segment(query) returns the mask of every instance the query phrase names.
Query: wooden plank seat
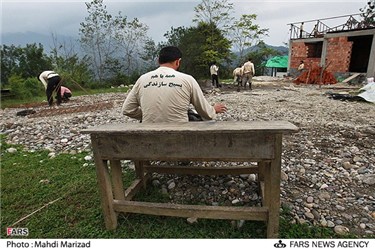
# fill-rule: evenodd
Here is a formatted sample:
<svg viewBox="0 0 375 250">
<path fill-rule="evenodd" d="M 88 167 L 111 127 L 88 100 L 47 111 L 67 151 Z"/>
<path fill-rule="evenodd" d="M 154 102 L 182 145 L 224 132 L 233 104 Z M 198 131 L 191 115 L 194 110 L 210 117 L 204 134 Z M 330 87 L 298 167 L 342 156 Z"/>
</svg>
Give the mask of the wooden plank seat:
<svg viewBox="0 0 375 250">
<path fill-rule="evenodd" d="M 94 156 L 106 228 L 114 230 L 117 226 L 117 216 L 119 212 L 182 217 L 190 217 L 214 219 L 250 220 L 266 221 L 267 226 L 267 238 L 278 238 L 279 228 L 280 186 L 282 135 L 295 132 L 299 129 L 294 125 L 285 121 L 222 122 L 209 121 L 209 122 L 171 123 L 155 123 L 151 124 L 133 123 L 104 125 L 87 129 L 81 132 L 90 134 Z M 262 207 L 255 207 L 187 205 L 133 201 L 135 194 L 142 188 L 146 188 L 149 177 L 153 172 L 167 174 L 218 175 L 236 175 L 253 173 L 258 175 L 260 183 L 262 198 Z M 239 165 L 222 167 L 176 166 L 170 166 L 149 164 L 152 161 L 165 161 L 169 162 L 182 161 L 193 161 L 198 162 L 213 161 L 236 162 L 256 162 L 258 165 Z M 131 160 L 135 162 L 136 180 L 124 191 L 121 166 L 121 160 Z"/>
</svg>

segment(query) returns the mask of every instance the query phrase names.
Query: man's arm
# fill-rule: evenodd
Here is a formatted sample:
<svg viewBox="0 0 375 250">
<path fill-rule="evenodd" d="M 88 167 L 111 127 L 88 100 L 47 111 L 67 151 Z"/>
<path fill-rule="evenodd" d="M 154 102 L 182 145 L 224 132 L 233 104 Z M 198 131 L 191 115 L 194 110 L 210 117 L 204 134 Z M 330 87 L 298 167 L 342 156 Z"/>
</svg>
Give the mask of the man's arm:
<svg viewBox="0 0 375 250">
<path fill-rule="evenodd" d="M 46 78 L 45 74 L 43 73 L 45 72 L 41 73 L 39 76 L 39 79 L 42 83 L 45 88 L 46 90 L 47 88 L 47 86 L 48 84 L 45 78 Z"/>
<path fill-rule="evenodd" d="M 222 113 L 226 111 L 226 109 L 225 105 L 221 104 L 215 104 L 214 106 L 210 105 L 204 96 L 204 95 L 198 83 L 194 80 L 193 79 L 192 86 L 192 98 L 191 103 L 192 103 L 196 110 L 204 119 L 209 120 L 215 119 L 217 113 Z"/>
<path fill-rule="evenodd" d="M 138 120 L 142 120 L 142 111 L 136 95 L 136 88 L 135 85 L 129 93 L 123 104 L 122 109 L 122 113 L 127 116 Z"/>
</svg>

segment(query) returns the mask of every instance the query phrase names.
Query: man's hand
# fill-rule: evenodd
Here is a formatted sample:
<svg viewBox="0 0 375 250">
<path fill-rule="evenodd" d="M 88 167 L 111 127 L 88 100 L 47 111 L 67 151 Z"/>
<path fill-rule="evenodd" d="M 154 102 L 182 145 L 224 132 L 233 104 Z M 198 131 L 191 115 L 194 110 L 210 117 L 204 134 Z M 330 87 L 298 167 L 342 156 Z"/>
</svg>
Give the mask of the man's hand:
<svg viewBox="0 0 375 250">
<path fill-rule="evenodd" d="M 216 103 L 214 106 L 215 112 L 218 113 L 223 113 L 227 111 L 227 109 L 225 105 L 220 103 Z"/>
</svg>

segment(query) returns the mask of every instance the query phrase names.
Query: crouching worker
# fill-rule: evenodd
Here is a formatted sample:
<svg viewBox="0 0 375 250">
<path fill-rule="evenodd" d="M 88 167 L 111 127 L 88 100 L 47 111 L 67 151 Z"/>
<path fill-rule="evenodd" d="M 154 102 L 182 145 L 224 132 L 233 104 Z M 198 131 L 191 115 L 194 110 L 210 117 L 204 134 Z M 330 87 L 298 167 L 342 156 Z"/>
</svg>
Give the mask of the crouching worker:
<svg viewBox="0 0 375 250">
<path fill-rule="evenodd" d="M 234 81 L 234 85 L 236 82 L 238 87 L 241 86 L 242 86 L 242 79 L 243 71 L 241 66 L 240 66 L 238 67 L 235 69 L 234 69 L 233 73 Z"/>
<path fill-rule="evenodd" d="M 177 47 L 171 46 L 161 48 L 158 61 L 160 67 L 143 75 L 138 79 L 122 105 L 122 113 L 132 118 L 138 119 L 145 123 L 170 122 L 189 122 L 188 114 L 189 106 L 191 103 L 199 115 L 205 120 L 211 120 L 216 118 L 216 114 L 225 112 L 227 109 L 224 104 L 218 103 L 212 106 L 206 100 L 200 87 L 196 80 L 191 76 L 177 71 L 180 67 L 182 55 L 181 51 Z"/>
<path fill-rule="evenodd" d="M 55 92 L 56 93 L 57 105 L 60 105 L 62 101 L 61 95 L 57 94 L 61 92 L 61 78 L 58 74 L 53 71 L 44 71 L 38 77 L 44 86 L 46 90 L 47 101 L 48 101 L 49 106 L 53 106 L 53 92 Z"/>
<path fill-rule="evenodd" d="M 64 86 L 61 86 L 61 97 L 63 102 L 67 102 L 71 99 L 69 99 L 72 95 L 72 93 L 70 89 Z"/>
</svg>

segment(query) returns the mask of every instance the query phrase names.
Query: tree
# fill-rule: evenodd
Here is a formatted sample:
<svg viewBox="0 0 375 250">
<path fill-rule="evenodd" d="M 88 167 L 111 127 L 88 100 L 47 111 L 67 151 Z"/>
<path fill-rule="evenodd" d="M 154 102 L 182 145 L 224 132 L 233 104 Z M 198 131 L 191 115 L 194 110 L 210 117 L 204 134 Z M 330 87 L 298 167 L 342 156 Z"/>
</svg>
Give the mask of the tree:
<svg viewBox="0 0 375 250">
<path fill-rule="evenodd" d="M 36 77 L 44 70 L 52 68 L 51 60 L 44 52 L 43 46 L 39 43 L 38 45 L 34 43 L 35 44 L 27 44 L 26 47 L 17 47 L 13 45 L 9 46 L 5 45 L 1 47 L 1 84 L 7 84 L 9 79 L 13 75 L 17 75 L 25 79 L 31 77 Z"/>
<path fill-rule="evenodd" d="M 240 19 L 235 21 L 232 26 L 230 34 L 234 48 L 239 52 L 239 57 L 238 59 L 241 64 L 244 59 L 244 54 L 245 50 L 249 48 L 253 45 L 259 42 L 262 37 L 268 35 L 268 29 L 262 29 L 259 25 L 254 23 L 257 17 L 257 14 L 245 14 L 240 17 Z"/>
<path fill-rule="evenodd" d="M 143 24 L 136 18 L 130 21 L 119 12 L 117 16 L 114 17 L 107 12 L 106 7 L 103 3 L 103 0 L 94 0 L 86 4 L 89 16 L 85 18 L 85 22 L 81 23 L 80 32 L 81 37 L 80 41 L 85 51 L 91 59 L 92 66 L 93 70 L 96 74 L 96 78 L 101 82 L 105 80 L 109 80 L 115 78 L 124 78 L 124 73 L 131 74 L 140 67 L 140 56 L 143 52 L 143 45 L 148 38 L 147 33 L 148 29 L 147 25 Z"/>
<path fill-rule="evenodd" d="M 155 44 L 155 41 L 151 39 L 146 39 L 143 49 L 143 51 L 141 54 L 141 58 L 146 64 L 146 68 L 144 69 L 149 70 L 154 69 L 157 64 L 157 61 L 159 52 L 163 46 L 165 45 L 161 43 Z"/>
<path fill-rule="evenodd" d="M 192 22 L 211 24 L 213 24 L 213 26 L 223 30 L 225 32 L 228 27 L 229 29 L 230 24 L 233 19 L 231 15 L 232 15 L 233 11 L 233 3 L 231 3 L 227 0 L 201 0 L 203 1 L 194 8 L 195 13 L 195 17 Z"/>
<path fill-rule="evenodd" d="M 230 41 L 225 38 L 221 30 L 217 28 L 214 24 L 209 24 L 201 22 L 197 27 L 183 28 L 184 27 L 172 28 L 171 31 L 166 33 L 165 36 L 168 39 L 167 44 L 176 46 L 180 48 L 183 54 L 181 70 L 190 74 L 198 78 L 206 77 L 209 75 L 208 70 L 209 64 L 214 61 L 220 64 L 225 62 L 230 56 L 230 48 L 231 46 Z"/>
<path fill-rule="evenodd" d="M 129 22 L 126 17 L 122 17 L 121 14 L 115 19 L 115 30 L 116 30 L 114 38 L 118 45 L 120 56 L 123 60 L 124 70 L 129 74 L 130 74 L 139 68 L 140 57 L 143 53 L 144 45 L 150 38 L 147 38 L 148 26 L 142 23 L 136 18 Z"/>
<path fill-rule="evenodd" d="M 54 70 L 59 73 L 63 80 L 65 85 L 79 87 L 81 87 L 92 81 L 92 74 L 89 69 L 88 58 L 87 56 L 80 57 L 76 51 L 75 46 L 75 42 L 71 40 L 59 42 L 56 37 L 52 33 L 53 43 L 53 48 L 51 52 L 51 58 L 54 65 L 55 65 Z"/>
<path fill-rule="evenodd" d="M 375 27 L 375 0 L 372 0 L 368 1 L 366 6 L 365 7 L 360 9 L 361 13 L 361 17 L 363 18 L 363 23 L 365 27 Z"/>
<path fill-rule="evenodd" d="M 7 84 L 8 84 L 10 76 L 15 72 L 18 66 L 18 59 L 20 51 L 20 48 L 13 45 L 10 46 L 4 45 L 2 46 L 1 47 L 1 87 L 2 87 Z"/>
<path fill-rule="evenodd" d="M 86 5 L 89 16 L 85 18 L 85 22 L 80 23 L 80 41 L 84 50 L 88 54 L 91 59 L 93 70 L 95 74 L 95 78 L 99 80 L 100 82 L 104 80 L 106 76 L 106 62 L 110 61 L 116 50 L 116 48 L 114 45 L 114 26 L 113 22 L 112 17 L 107 11 L 105 5 L 103 5 L 103 0 L 94 0 Z"/>
</svg>

